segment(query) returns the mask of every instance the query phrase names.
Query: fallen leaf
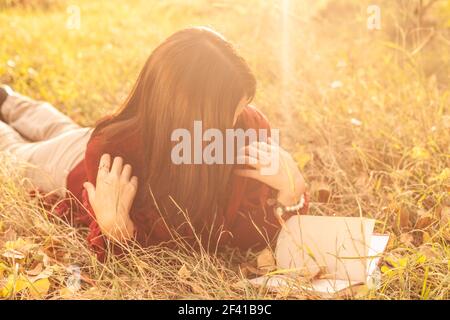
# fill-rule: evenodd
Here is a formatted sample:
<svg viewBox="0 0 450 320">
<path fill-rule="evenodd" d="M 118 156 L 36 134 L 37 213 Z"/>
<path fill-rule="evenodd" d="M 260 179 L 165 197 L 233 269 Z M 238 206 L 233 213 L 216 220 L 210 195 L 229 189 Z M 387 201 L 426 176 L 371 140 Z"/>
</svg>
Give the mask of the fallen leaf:
<svg viewBox="0 0 450 320">
<path fill-rule="evenodd" d="M 442 183 L 450 179 L 450 168 L 445 168 L 437 175 L 432 178 L 431 179 L 432 182 L 437 182 Z"/>
<path fill-rule="evenodd" d="M 39 280 L 49 278 L 53 273 L 53 268 L 51 267 L 46 267 L 44 270 L 35 276 L 29 278 L 32 283 L 33 281 L 33 283 Z"/>
<path fill-rule="evenodd" d="M 7 249 L 11 249 L 16 251 L 20 251 L 22 253 L 26 254 L 32 249 L 37 247 L 37 245 L 29 242 L 27 241 L 22 238 L 18 238 L 17 240 L 12 240 L 8 241 L 4 244 L 4 248 Z"/>
<path fill-rule="evenodd" d="M 424 229 L 428 228 L 435 220 L 432 214 L 428 213 L 424 212 L 426 213 L 420 213 L 415 225 L 415 229 L 423 230 Z"/>
<path fill-rule="evenodd" d="M 241 263 L 239 267 L 241 270 L 242 274 L 246 277 L 250 276 L 251 275 L 259 275 L 257 276 L 265 275 L 267 272 L 264 271 L 259 269 L 256 267 L 248 263 Z"/>
<path fill-rule="evenodd" d="M 448 226 L 450 222 L 450 207 L 446 206 L 444 207 L 443 207 L 440 213 L 440 225 L 443 227 Z"/>
<path fill-rule="evenodd" d="M 36 276 L 42 272 L 43 268 L 43 267 L 42 263 L 38 263 L 33 269 L 26 271 L 27 275 L 32 276 Z"/>
<path fill-rule="evenodd" d="M 50 282 L 48 278 L 45 278 L 37 280 L 29 285 L 29 290 L 31 295 L 36 298 L 41 298 L 47 294 L 49 290 L 50 286 Z"/>
<path fill-rule="evenodd" d="M 329 185 L 323 182 L 316 182 L 318 181 L 311 183 L 311 191 L 316 197 L 318 201 L 319 202 L 324 203 L 328 203 L 331 197 L 331 189 Z"/>
<path fill-rule="evenodd" d="M 191 275 L 191 273 L 186 266 L 186 265 L 182 264 L 184 265 L 179 269 L 178 274 L 178 276 L 184 280 L 189 278 Z"/>
<path fill-rule="evenodd" d="M 299 151 L 295 153 L 294 153 L 293 157 L 299 166 L 301 170 L 304 170 L 305 167 L 307 163 L 308 164 L 311 159 L 311 155 L 310 154 L 303 151 Z"/>
<path fill-rule="evenodd" d="M 432 239 L 429 233 L 427 232 L 423 232 L 422 235 L 422 243 L 424 244 L 433 242 L 432 241 Z"/>
<path fill-rule="evenodd" d="M 413 159 L 420 160 L 427 160 L 430 158 L 430 154 L 428 150 L 424 148 L 417 146 L 411 150 L 411 155 Z"/>
<path fill-rule="evenodd" d="M 259 253 L 257 257 L 257 268 L 263 271 L 268 272 L 275 270 L 276 268 L 275 258 L 274 257 L 271 250 L 268 248 L 266 248 Z"/>
<path fill-rule="evenodd" d="M 8 270 L 9 270 L 8 266 L 1 262 L 0 263 L 0 279 L 3 278 L 3 273 Z"/>
<path fill-rule="evenodd" d="M 9 229 L 5 231 L 3 235 L 3 239 L 6 241 L 13 241 L 17 239 L 17 233 L 11 228 L 7 228 Z"/>
<path fill-rule="evenodd" d="M 355 179 L 354 184 L 358 189 L 363 190 L 361 189 L 366 189 L 369 181 L 369 176 L 364 172 L 363 172 Z"/>
<path fill-rule="evenodd" d="M 11 249 L 18 250 L 22 248 L 26 245 L 26 241 L 21 238 L 16 239 L 18 240 L 10 240 L 5 243 L 4 246 L 7 249 Z"/>
<path fill-rule="evenodd" d="M 413 246 L 414 240 L 414 238 L 412 234 L 410 233 L 403 233 L 402 235 L 401 233 L 399 240 L 404 244 L 409 246 Z"/>
<path fill-rule="evenodd" d="M 199 285 L 195 283 L 190 283 L 191 288 L 193 292 L 193 293 L 198 294 L 204 294 L 205 290 L 203 290 L 203 288 Z"/>
<path fill-rule="evenodd" d="M 399 209 L 397 215 L 398 213 L 398 221 L 399 227 L 402 231 L 404 229 L 408 229 L 410 226 L 410 212 L 406 209 L 402 207 L 402 208 Z"/>
<path fill-rule="evenodd" d="M 433 249 L 430 245 L 425 244 L 421 246 L 420 247 L 420 251 L 426 258 L 430 259 L 438 257 L 438 255 Z"/>
<path fill-rule="evenodd" d="M 450 242 L 450 226 L 448 227 L 446 227 L 442 232 L 442 236 L 443 236 L 445 240 Z"/>
<path fill-rule="evenodd" d="M 416 262 L 416 263 L 420 264 L 424 264 L 425 263 L 427 259 L 425 255 L 421 254 L 417 257 Z"/>
<path fill-rule="evenodd" d="M 398 265 L 403 268 L 406 268 L 408 264 L 408 257 L 406 257 L 398 259 Z"/>
<path fill-rule="evenodd" d="M 59 291 L 59 295 L 61 298 L 68 299 L 72 298 L 74 295 L 75 291 L 74 291 L 69 288 L 65 287 L 66 288 L 61 288 Z"/>
<path fill-rule="evenodd" d="M 13 275 L 9 275 L 4 286 L 0 288 L 0 297 L 9 297 L 20 292 L 28 287 L 29 283 L 29 281 L 22 276 L 17 277 Z"/>
<path fill-rule="evenodd" d="M 25 255 L 19 251 L 12 249 L 8 249 L 1 255 L 4 257 L 14 259 L 18 259 L 18 260 L 26 258 L 25 257 Z"/>
<path fill-rule="evenodd" d="M 381 272 L 386 275 L 389 276 L 393 275 L 395 273 L 392 269 L 385 265 L 383 265 L 380 269 Z"/>
</svg>

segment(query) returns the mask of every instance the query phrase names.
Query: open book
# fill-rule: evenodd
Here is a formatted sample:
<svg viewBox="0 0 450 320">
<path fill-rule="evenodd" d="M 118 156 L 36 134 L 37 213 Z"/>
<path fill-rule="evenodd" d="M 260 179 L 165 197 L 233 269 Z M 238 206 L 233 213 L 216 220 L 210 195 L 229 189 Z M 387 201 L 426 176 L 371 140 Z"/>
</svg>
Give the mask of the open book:
<svg viewBox="0 0 450 320">
<path fill-rule="evenodd" d="M 252 284 L 265 286 L 270 289 L 279 291 L 292 290 L 306 291 L 323 297 L 330 296 L 352 294 L 352 289 L 367 283 L 377 268 L 380 254 L 385 250 L 389 239 L 388 235 L 373 235 L 375 220 L 371 219 L 356 217 L 315 216 L 298 215 L 292 217 L 286 221 L 278 237 L 275 252 L 277 270 L 267 275 L 250 280 Z"/>
</svg>

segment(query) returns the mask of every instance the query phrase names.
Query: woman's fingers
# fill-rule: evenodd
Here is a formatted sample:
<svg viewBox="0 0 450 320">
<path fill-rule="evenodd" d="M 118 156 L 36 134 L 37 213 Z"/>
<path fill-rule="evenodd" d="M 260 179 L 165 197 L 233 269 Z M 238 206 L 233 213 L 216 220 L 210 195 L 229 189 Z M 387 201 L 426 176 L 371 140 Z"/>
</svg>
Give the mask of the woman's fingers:
<svg viewBox="0 0 450 320">
<path fill-rule="evenodd" d="M 111 163 L 111 156 L 108 154 L 106 153 L 101 156 L 99 164 L 99 167 L 105 168 L 109 171 Z"/>
<path fill-rule="evenodd" d="M 132 168 L 131 165 L 127 164 L 123 167 L 123 169 L 121 175 L 121 180 L 124 182 L 128 182 L 130 180 L 132 172 Z"/>
<path fill-rule="evenodd" d="M 132 205 L 137 192 L 138 184 L 138 178 L 134 175 L 124 186 L 123 184 L 122 195 L 121 204 L 125 209 L 128 213 Z"/>
<path fill-rule="evenodd" d="M 100 160 L 99 169 L 96 182 L 97 188 L 101 186 L 105 183 L 109 185 L 118 179 L 120 180 L 116 181 L 121 183 L 119 184 L 125 185 L 131 183 L 134 189 L 137 189 L 137 177 L 132 177 L 132 166 L 128 164 L 123 165 L 123 157 L 115 157 L 111 167 L 111 156 L 108 154 L 103 154 Z M 95 192 L 95 188 L 91 183 L 88 187 L 92 186 L 92 187 Z"/>
<path fill-rule="evenodd" d="M 273 140 L 268 140 L 267 142 L 261 141 L 255 141 L 250 144 L 250 145 L 258 148 L 262 150 L 267 152 L 271 152 L 274 148 L 277 148 L 277 145 L 270 142 Z"/>
<path fill-rule="evenodd" d="M 130 183 L 137 191 L 138 185 L 138 178 L 135 176 L 134 176 L 130 179 Z"/>
<path fill-rule="evenodd" d="M 130 180 L 128 184 L 129 188 L 129 195 L 130 199 L 128 199 L 132 202 L 137 192 L 138 186 L 138 178 L 135 176 L 133 176 Z"/>
<path fill-rule="evenodd" d="M 247 155 L 241 155 L 236 158 L 237 162 L 237 164 L 243 164 L 251 166 L 258 169 L 261 168 L 261 164 L 260 164 L 258 159 Z"/>
<path fill-rule="evenodd" d="M 115 157 L 111 168 L 111 156 L 108 154 L 103 154 L 100 160 L 99 167 L 99 173 L 103 174 L 112 173 L 121 176 L 126 181 L 127 181 L 131 178 L 132 169 L 131 165 L 127 164 L 124 167 L 123 162 L 123 158 L 121 157 Z"/>
<path fill-rule="evenodd" d="M 263 165 L 270 165 L 272 155 L 270 151 L 268 152 L 258 147 L 253 145 L 250 145 L 243 148 L 241 153 L 239 153 L 240 156 L 244 155 L 245 156 L 249 156 L 250 158 L 254 158 L 259 160 L 260 161 L 257 161 Z"/>
<path fill-rule="evenodd" d="M 108 174 L 110 170 L 111 162 L 111 158 L 109 154 L 103 154 L 100 159 L 98 172 L 98 176 L 103 176 Z"/>
<path fill-rule="evenodd" d="M 237 159 L 237 163 L 239 164 L 243 164 L 248 165 L 256 169 L 260 169 L 266 167 L 270 165 L 270 159 L 266 158 L 267 159 L 258 159 L 250 156 L 244 155 L 242 156 L 238 156 Z"/>
<path fill-rule="evenodd" d="M 122 171 L 123 165 L 123 161 L 122 157 L 115 157 L 112 165 L 111 172 L 111 173 L 117 175 L 115 176 L 120 176 Z"/>
<path fill-rule="evenodd" d="M 86 190 L 88 194 L 88 198 L 90 203 L 94 203 L 95 195 L 95 188 L 93 184 L 89 182 L 85 182 L 83 185 L 83 186 Z"/>
</svg>

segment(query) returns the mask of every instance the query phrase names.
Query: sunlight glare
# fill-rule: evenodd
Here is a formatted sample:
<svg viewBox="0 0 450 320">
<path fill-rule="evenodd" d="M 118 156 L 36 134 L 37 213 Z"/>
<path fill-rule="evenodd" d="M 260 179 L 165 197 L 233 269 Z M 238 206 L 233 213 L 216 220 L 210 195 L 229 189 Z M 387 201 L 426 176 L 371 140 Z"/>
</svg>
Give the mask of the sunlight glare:
<svg viewBox="0 0 450 320">
<path fill-rule="evenodd" d="M 281 42 L 280 63 L 281 61 L 281 91 L 282 89 L 281 97 L 282 101 L 281 101 L 283 109 L 287 110 L 288 106 L 289 83 L 292 78 L 291 51 L 291 47 L 290 30 L 291 26 L 290 19 L 290 12 L 291 0 L 282 0 L 282 7 Z"/>
</svg>

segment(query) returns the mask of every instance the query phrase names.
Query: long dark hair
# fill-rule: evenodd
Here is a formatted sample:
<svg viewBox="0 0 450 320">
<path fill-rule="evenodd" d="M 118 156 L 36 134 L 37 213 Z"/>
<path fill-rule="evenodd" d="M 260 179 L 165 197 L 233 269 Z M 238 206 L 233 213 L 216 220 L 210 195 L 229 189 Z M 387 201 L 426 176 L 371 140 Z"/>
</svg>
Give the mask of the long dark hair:
<svg viewBox="0 0 450 320">
<path fill-rule="evenodd" d="M 202 120 L 203 130 L 215 127 L 224 133 L 226 128 L 232 128 L 236 108 L 244 96 L 250 101 L 255 95 L 256 81 L 248 65 L 225 38 L 213 30 L 202 27 L 195 27 L 176 32 L 156 48 L 149 57 L 124 105 L 110 118 L 100 123 L 96 128 L 96 132 L 102 132 L 108 143 L 113 144 L 132 135 L 140 136 L 140 144 L 137 150 L 142 158 L 143 167 L 140 172 L 137 202 L 141 203 L 156 200 L 158 207 L 168 213 L 167 218 L 174 223 L 180 219 L 179 209 L 183 210 L 195 224 L 205 222 L 221 206 L 225 205 L 228 184 L 232 172 L 230 165 L 176 165 L 172 163 L 170 156 L 174 144 L 171 140 L 171 133 L 177 128 L 185 128 L 192 131 L 194 120 Z"/>
</svg>

